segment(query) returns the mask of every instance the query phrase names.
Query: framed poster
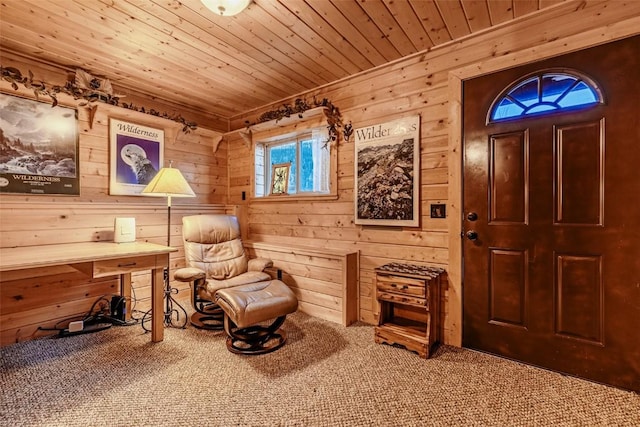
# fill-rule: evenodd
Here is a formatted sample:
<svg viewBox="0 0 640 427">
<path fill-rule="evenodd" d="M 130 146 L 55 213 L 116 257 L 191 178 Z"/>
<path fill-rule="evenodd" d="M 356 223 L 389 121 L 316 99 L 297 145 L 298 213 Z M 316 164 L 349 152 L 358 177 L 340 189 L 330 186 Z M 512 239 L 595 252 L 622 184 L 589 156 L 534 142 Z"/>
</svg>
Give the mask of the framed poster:
<svg viewBox="0 0 640 427">
<path fill-rule="evenodd" d="M 276 164 L 272 165 L 271 184 L 271 194 L 278 195 L 287 194 L 288 188 L 289 174 L 290 172 L 291 162 L 286 163 Z"/>
<path fill-rule="evenodd" d="M 5 193 L 39 194 L 50 195 L 80 195 L 79 174 L 79 142 L 77 126 L 77 113 L 75 109 L 59 106 L 53 107 L 49 104 L 0 93 L 0 192 Z"/>
<path fill-rule="evenodd" d="M 114 195 L 139 195 L 146 186 L 155 176 L 163 165 L 164 141 L 164 134 L 163 130 L 114 119 L 110 119 L 109 133 L 110 137 L 110 161 L 109 194 Z"/>
<path fill-rule="evenodd" d="M 419 214 L 420 138 L 419 134 L 420 116 L 413 116 L 355 130 L 355 209 L 355 224 L 368 225 L 401 226 L 419 226 Z"/>
</svg>

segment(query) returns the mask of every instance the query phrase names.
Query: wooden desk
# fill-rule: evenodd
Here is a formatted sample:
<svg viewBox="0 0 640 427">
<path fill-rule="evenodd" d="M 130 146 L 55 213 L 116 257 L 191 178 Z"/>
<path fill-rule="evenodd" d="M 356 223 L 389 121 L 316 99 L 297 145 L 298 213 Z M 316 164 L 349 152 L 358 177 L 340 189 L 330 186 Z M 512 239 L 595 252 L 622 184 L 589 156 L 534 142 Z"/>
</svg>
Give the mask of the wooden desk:
<svg viewBox="0 0 640 427">
<path fill-rule="evenodd" d="M 151 338 L 153 342 L 162 341 L 164 336 L 163 320 L 164 270 L 169 264 L 169 253 L 177 251 L 176 248 L 144 242 L 118 243 L 109 242 L 83 242 L 75 243 L 6 248 L 0 248 L 0 283 L 5 280 L 8 272 L 27 269 L 67 265 L 85 274 L 90 278 L 96 278 L 120 275 L 121 294 L 126 298 L 130 298 L 131 292 L 131 273 L 136 271 L 151 270 L 152 326 L 151 331 Z"/>
</svg>

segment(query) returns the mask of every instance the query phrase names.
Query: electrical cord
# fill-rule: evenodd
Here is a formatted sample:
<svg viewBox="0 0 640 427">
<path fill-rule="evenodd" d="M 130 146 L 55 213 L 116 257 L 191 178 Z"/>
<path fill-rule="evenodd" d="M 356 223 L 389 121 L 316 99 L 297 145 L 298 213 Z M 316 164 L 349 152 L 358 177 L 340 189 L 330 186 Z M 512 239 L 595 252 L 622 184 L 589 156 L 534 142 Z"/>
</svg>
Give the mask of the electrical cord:
<svg viewBox="0 0 640 427">
<path fill-rule="evenodd" d="M 131 308 L 130 315 L 131 313 L 131 318 L 136 320 L 139 324 L 141 322 L 145 312 L 144 312 L 140 310 L 136 309 L 136 307 L 138 300 L 135 293 L 135 288 L 131 288 L 132 293 L 131 302 Z M 140 314 L 141 316 L 139 317 L 135 317 L 135 314 Z"/>
<path fill-rule="evenodd" d="M 79 321 L 84 319 L 84 317 L 74 316 L 75 317 L 71 317 L 63 319 L 57 322 L 56 323 L 53 327 L 46 327 L 38 326 L 37 330 L 46 331 L 64 331 L 66 328 L 58 326 L 62 323 L 67 323 L 67 324 L 74 321 Z"/>
<path fill-rule="evenodd" d="M 98 314 L 94 316 L 95 320 L 103 320 L 118 326 L 132 326 L 137 324 L 141 321 L 133 317 L 129 320 L 124 320 L 113 317 L 104 313 L 108 311 L 111 314 L 111 307 L 110 309 L 111 300 L 106 297 L 121 297 L 117 294 L 105 294 L 96 301 L 91 308 L 90 313 L 92 313 L 96 305 L 103 299 L 106 305 L 102 307 Z M 129 303 L 135 306 L 136 301 L 135 296 L 135 292 L 132 287 L 133 298 L 129 298 Z M 127 300 L 125 297 L 125 304 Z M 109 308 L 107 311 L 108 306 Z"/>
<path fill-rule="evenodd" d="M 104 294 L 98 298 L 84 316 L 74 316 L 63 319 L 55 323 L 53 327 L 48 327 L 38 326 L 37 330 L 44 331 L 56 331 L 61 334 L 68 330 L 69 323 L 76 321 L 83 321 L 84 323 L 95 322 L 100 323 L 98 322 L 110 323 L 119 326 L 133 326 L 139 323 L 142 319 L 133 317 L 129 320 L 123 320 L 112 317 L 104 313 L 108 311 L 111 315 L 110 305 L 112 301 L 107 297 L 120 296 L 119 294 Z M 137 301 L 135 297 L 135 292 L 132 288 L 133 298 L 128 299 L 134 308 Z M 96 308 L 101 301 L 103 305 L 99 307 L 96 312 Z M 61 325 L 66 323 L 66 328 Z"/>
</svg>

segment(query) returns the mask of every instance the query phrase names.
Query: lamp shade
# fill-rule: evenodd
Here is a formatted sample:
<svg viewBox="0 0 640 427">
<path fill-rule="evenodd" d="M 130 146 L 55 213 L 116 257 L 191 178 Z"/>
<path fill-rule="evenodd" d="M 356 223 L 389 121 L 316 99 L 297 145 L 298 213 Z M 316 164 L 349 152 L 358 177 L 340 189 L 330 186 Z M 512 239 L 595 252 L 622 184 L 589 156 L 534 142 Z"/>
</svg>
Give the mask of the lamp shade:
<svg viewBox="0 0 640 427">
<path fill-rule="evenodd" d="M 195 194 L 179 170 L 175 168 L 167 167 L 169 168 L 162 168 L 147 186 L 143 189 L 142 194 L 147 196 L 168 197 L 195 197 Z"/>
<path fill-rule="evenodd" d="M 222 16 L 232 16 L 237 14 L 243 11 L 251 2 L 251 0 L 201 0 L 202 4 L 215 13 Z"/>
</svg>

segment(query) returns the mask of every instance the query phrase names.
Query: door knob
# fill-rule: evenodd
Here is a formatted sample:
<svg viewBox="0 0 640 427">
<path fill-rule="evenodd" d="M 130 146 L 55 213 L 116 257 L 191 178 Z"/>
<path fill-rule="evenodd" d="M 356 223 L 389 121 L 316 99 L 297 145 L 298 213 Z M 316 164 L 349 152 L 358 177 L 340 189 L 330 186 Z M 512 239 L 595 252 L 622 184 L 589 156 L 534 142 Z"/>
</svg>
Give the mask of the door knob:
<svg viewBox="0 0 640 427">
<path fill-rule="evenodd" d="M 477 232 L 470 230 L 471 231 L 467 231 L 466 236 L 468 240 L 473 241 L 477 240 L 478 236 Z"/>
<path fill-rule="evenodd" d="M 471 212 L 467 214 L 467 219 L 470 221 L 475 221 L 479 218 L 478 217 L 477 213 L 473 212 Z"/>
</svg>

